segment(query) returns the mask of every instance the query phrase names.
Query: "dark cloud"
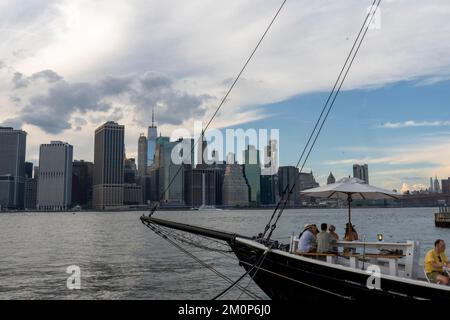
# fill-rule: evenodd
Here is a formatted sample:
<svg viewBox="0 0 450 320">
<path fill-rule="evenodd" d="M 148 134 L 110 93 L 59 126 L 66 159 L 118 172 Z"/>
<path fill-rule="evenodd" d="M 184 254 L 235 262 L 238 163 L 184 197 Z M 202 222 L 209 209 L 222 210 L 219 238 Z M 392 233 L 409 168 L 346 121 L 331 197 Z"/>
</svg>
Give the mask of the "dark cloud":
<svg viewBox="0 0 450 320">
<path fill-rule="evenodd" d="M 56 82 L 62 80 L 63 78 L 55 72 L 51 70 L 44 70 L 33 74 L 30 78 L 32 80 L 38 80 L 42 79 L 50 83 Z"/>
<path fill-rule="evenodd" d="M 17 128 L 17 129 L 22 127 L 23 123 L 21 120 L 22 119 L 14 118 L 9 118 L 11 119 L 7 119 L 0 124 L 1 127 L 10 127 Z"/>
<path fill-rule="evenodd" d="M 32 89 L 36 81 L 44 80 L 49 86 L 48 93 L 32 95 L 23 103 L 20 99 L 12 100 L 18 105 L 24 104 L 18 117 L 9 120 L 19 123 L 28 123 L 39 127 L 46 132 L 55 134 L 67 129 L 81 130 L 82 126 L 87 124 L 86 120 L 79 117 L 71 120 L 73 114 L 77 112 L 83 114 L 91 112 L 108 112 L 107 119 L 118 121 L 124 117 L 123 109 L 117 107 L 112 108 L 113 103 L 129 105 L 134 109 L 134 118 L 137 124 L 144 126 L 150 125 L 151 119 L 151 109 L 155 108 L 159 123 L 178 124 L 187 119 L 203 116 L 205 112 L 204 103 L 213 97 L 206 95 L 193 95 L 179 90 L 174 87 L 174 80 L 166 75 L 154 72 L 147 72 L 142 75 L 132 75 L 120 77 L 109 76 L 92 83 L 69 83 L 52 70 L 44 70 L 27 77 L 17 71 L 13 77 L 14 88 L 27 88 Z"/>
<path fill-rule="evenodd" d="M 14 72 L 12 80 L 14 90 L 15 89 L 25 88 L 28 87 L 29 83 L 29 79 L 21 73 L 19 72 Z"/>
<path fill-rule="evenodd" d="M 35 73 L 28 77 L 23 74 L 19 72 L 14 72 L 12 80 L 14 90 L 15 89 L 27 88 L 31 84 L 38 81 L 42 80 L 48 83 L 53 83 L 64 79 L 55 72 L 51 70 L 44 70 L 39 72 Z"/>
</svg>

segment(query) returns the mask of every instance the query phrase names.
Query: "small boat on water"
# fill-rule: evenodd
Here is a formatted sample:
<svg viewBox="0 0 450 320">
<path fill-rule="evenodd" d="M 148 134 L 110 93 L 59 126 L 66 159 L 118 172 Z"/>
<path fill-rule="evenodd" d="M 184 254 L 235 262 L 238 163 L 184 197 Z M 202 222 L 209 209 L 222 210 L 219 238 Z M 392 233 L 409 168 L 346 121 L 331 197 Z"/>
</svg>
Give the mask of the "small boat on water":
<svg viewBox="0 0 450 320">
<path fill-rule="evenodd" d="M 450 211 L 449 213 L 446 207 L 445 210 L 446 211 L 442 211 L 435 213 L 435 225 L 436 227 L 445 228 L 450 228 Z"/>
</svg>

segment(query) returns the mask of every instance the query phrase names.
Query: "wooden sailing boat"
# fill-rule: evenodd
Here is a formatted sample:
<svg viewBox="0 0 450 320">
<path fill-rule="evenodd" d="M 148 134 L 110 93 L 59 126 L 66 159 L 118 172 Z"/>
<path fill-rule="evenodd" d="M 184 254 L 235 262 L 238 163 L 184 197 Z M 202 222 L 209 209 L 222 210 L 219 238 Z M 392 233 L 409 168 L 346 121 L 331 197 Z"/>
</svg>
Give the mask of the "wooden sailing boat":
<svg viewBox="0 0 450 320">
<path fill-rule="evenodd" d="M 357 248 L 359 253 L 345 254 L 334 253 L 326 254 L 296 254 L 296 246 L 298 239 L 291 237 L 290 243 L 280 243 L 271 239 L 271 235 L 295 185 L 285 187 L 283 195 L 263 233 L 252 237 L 229 232 L 185 224 L 152 217 L 157 208 L 156 206 L 148 216 L 143 215 L 140 220 L 153 231 L 173 243 L 169 230 L 177 230 L 225 242 L 236 256 L 239 263 L 253 280 L 270 298 L 278 300 L 316 300 L 320 299 L 353 300 L 387 300 L 417 300 L 450 301 L 450 287 L 429 283 L 419 267 L 419 246 L 417 242 L 396 243 L 338 242 L 338 246 L 344 248 Z M 328 115 L 367 30 L 373 16 L 381 1 L 378 1 L 374 11 L 368 14 L 343 67 L 307 144 L 313 141 L 301 168 L 302 169 Z M 218 110 L 227 97 L 249 60 L 245 65 L 220 104 Z M 297 166 L 297 168 L 307 148 L 306 146 Z M 237 284 L 242 277 L 233 284 Z"/>
</svg>

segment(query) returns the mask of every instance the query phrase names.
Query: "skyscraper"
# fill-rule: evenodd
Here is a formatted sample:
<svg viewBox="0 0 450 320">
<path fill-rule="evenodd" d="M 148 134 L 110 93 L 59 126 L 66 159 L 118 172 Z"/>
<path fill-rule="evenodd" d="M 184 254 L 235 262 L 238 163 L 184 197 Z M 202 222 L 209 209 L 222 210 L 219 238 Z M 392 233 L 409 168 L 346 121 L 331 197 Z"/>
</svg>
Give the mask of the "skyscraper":
<svg viewBox="0 0 450 320">
<path fill-rule="evenodd" d="M 223 184 L 223 206 L 248 206 L 249 202 L 248 196 L 249 194 L 248 187 L 244 178 L 242 170 L 242 166 L 238 164 L 227 164 L 225 170 Z"/>
<path fill-rule="evenodd" d="M 301 172 L 299 175 L 298 181 L 299 185 L 299 190 L 302 191 L 308 189 L 319 187 L 319 184 L 316 182 L 312 171 L 309 173 Z"/>
<path fill-rule="evenodd" d="M 139 176 L 143 176 L 147 174 L 148 151 L 148 143 L 147 139 L 144 134 L 141 134 L 138 141 L 138 174 Z"/>
<path fill-rule="evenodd" d="M 72 201 L 73 205 L 78 205 L 84 208 L 88 208 L 92 206 L 93 172 L 93 164 L 94 163 L 82 160 L 78 161 L 73 161 L 72 174 Z"/>
<path fill-rule="evenodd" d="M 291 166 L 280 166 L 278 169 L 278 181 L 279 191 L 280 197 L 283 197 L 283 191 L 285 190 L 290 191 L 294 186 L 292 193 L 289 197 L 288 205 L 292 206 L 300 203 L 300 196 L 299 175 L 299 171 L 297 167 Z"/>
<path fill-rule="evenodd" d="M 327 179 L 327 185 L 335 183 L 335 178 L 332 173 L 331 171 Z"/>
<path fill-rule="evenodd" d="M 26 150 L 26 132 L 21 130 L 16 130 L 10 127 L 0 127 L 0 207 L 3 208 L 22 209 L 24 206 L 25 156 Z"/>
<path fill-rule="evenodd" d="M 72 145 L 59 141 L 51 141 L 51 144 L 43 144 L 40 146 L 39 163 L 39 176 L 38 183 L 37 206 L 38 210 L 68 210 L 71 204 L 72 182 L 72 171 L 73 149 Z"/>
<path fill-rule="evenodd" d="M 450 195 L 450 178 L 446 178 L 448 179 L 442 179 L 441 181 L 442 189 L 442 193 L 445 195 Z"/>
<path fill-rule="evenodd" d="M 434 192 L 434 186 L 432 177 L 430 177 L 430 185 L 429 192 L 432 193 Z"/>
<path fill-rule="evenodd" d="M 353 177 L 357 178 L 361 180 L 365 181 L 365 183 L 369 184 L 369 180 L 368 165 L 366 164 L 363 165 L 355 164 L 353 166 Z"/>
<path fill-rule="evenodd" d="M 261 181 L 260 183 L 261 170 L 259 156 L 259 151 L 252 145 L 248 145 L 247 149 L 243 151 L 243 155 L 244 163 L 243 167 L 244 171 L 244 176 L 246 180 L 247 184 L 249 188 L 249 202 L 254 205 L 258 205 L 260 203 L 261 189 Z"/>
<path fill-rule="evenodd" d="M 110 120 L 95 130 L 94 161 L 93 188 L 93 207 L 101 210 L 111 208 L 119 207 L 123 205 L 124 163 L 124 126 L 111 121 Z"/>
<path fill-rule="evenodd" d="M 33 176 L 33 163 L 29 162 L 25 162 L 25 177 L 28 178 L 32 178 Z"/>
<path fill-rule="evenodd" d="M 276 204 L 279 200 L 278 179 L 278 175 L 274 174 L 276 175 L 262 175 L 260 176 L 261 192 L 261 204 L 266 205 L 272 204 Z"/>
<path fill-rule="evenodd" d="M 434 193 L 441 193 L 441 189 L 439 181 L 437 178 L 437 176 L 435 176 L 434 185 Z"/>
<path fill-rule="evenodd" d="M 171 142 L 168 137 L 158 137 L 156 140 L 155 161 L 154 166 L 158 171 L 159 193 L 158 193 L 165 203 L 173 205 L 184 205 L 184 178 L 185 176 L 184 171 L 185 169 L 182 163 L 182 159 L 172 159 L 172 152 L 178 144 L 183 143 L 183 139 Z M 190 163 L 193 163 L 193 154 L 188 150 L 187 155 L 180 155 L 181 157 L 190 156 Z M 191 146 L 194 139 L 190 139 Z M 176 163 L 172 160 L 180 161 L 180 163 Z"/>
<path fill-rule="evenodd" d="M 197 146 L 197 167 L 206 167 L 207 165 L 208 158 L 207 151 L 207 141 L 205 140 L 203 135 L 200 137 L 200 141 Z"/>
<path fill-rule="evenodd" d="M 156 141 L 158 137 L 157 134 L 157 127 L 155 126 L 154 119 L 154 110 L 152 110 L 152 125 L 148 127 L 147 144 L 148 142 L 147 153 L 147 166 L 149 167 L 153 166 L 156 146 Z"/>
<path fill-rule="evenodd" d="M 264 167 L 262 170 L 262 174 L 267 175 L 272 175 L 277 174 L 278 168 L 278 141 L 274 139 L 270 139 L 268 144 L 265 148 L 265 152 Z"/>
<path fill-rule="evenodd" d="M 24 207 L 25 209 L 34 210 L 36 209 L 37 201 L 37 179 L 33 178 L 25 178 L 24 202 Z"/>
</svg>

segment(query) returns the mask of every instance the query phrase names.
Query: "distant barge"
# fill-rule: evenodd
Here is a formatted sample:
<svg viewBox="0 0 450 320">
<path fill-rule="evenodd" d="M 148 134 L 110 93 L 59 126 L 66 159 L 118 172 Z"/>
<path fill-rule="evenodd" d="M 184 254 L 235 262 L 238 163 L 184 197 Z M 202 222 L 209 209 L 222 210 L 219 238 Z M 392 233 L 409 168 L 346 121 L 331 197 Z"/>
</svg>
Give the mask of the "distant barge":
<svg viewBox="0 0 450 320">
<path fill-rule="evenodd" d="M 448 209 L 448 207 L 444 206 L 446 207 L 441 207 L 439 208 L 439 212 L 435 213 L 435 226 L 437 227 L 446 228 L 450 228 L 450 213 Z"/>
</svg>

